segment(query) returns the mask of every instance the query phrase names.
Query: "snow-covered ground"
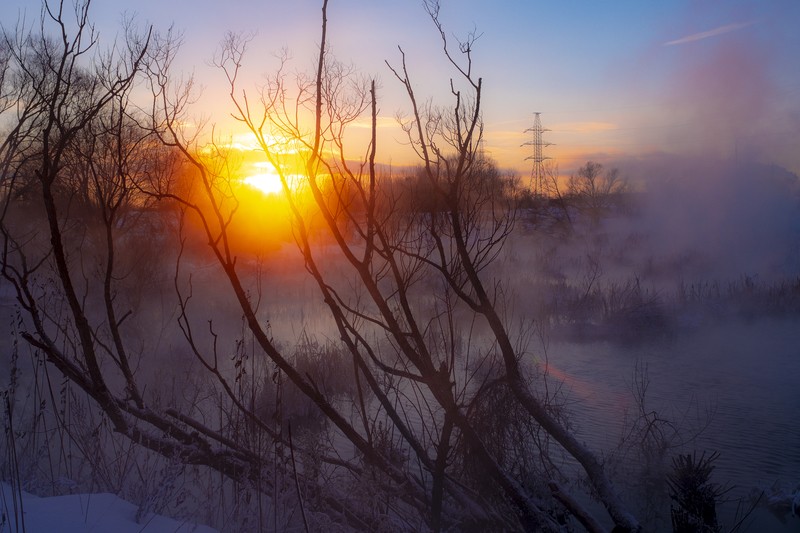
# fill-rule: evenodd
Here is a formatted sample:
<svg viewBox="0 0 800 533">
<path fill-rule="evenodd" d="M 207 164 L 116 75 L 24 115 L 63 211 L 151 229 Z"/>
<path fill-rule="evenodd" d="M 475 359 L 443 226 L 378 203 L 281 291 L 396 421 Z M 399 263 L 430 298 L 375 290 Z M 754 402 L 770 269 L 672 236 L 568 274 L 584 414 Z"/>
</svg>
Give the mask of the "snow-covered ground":
<svg viewBox="0 0 800 533">
<path fill-rule="evenodd" d="M 0 483 L 0 533 L 15 533 L 24 531 L 28 533 L 141 533 L 213 533 L 217 531 L 207 526 L 188 523 L 157 515 L 150 515 L 140 522 L 136 522 L 137 507 L 133 504 L 109 493 L 93 494 L 77 494 L 49 497 L 39 497 L 23 492 L 21 504 L 15 512 L 15 508 L 12 488 L 7 483 Z M 20 508 L 22 513 L 20 521 Z"/>
</svg>

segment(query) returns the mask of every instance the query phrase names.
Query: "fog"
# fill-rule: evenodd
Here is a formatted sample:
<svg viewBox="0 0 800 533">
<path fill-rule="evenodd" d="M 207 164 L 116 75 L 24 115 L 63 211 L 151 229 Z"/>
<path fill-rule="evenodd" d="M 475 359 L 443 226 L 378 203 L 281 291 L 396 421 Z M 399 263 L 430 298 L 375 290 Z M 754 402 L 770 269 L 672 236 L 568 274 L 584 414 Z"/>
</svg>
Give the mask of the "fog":
<svg viewBox="0 0 800 533">
<path fill-rule="evenodd" d="M 797 361 L 800 301 L 800 186 L 796 175 L 780 167 L 739 159 L 659 154 L 617 161 L 618 167 L 632 186 L 623 207 L 595 220 L 574 214 L 568 233 L 561 226 L 522 219 L 522 228 L 511 241 L 502 272 L 513 292 L 513 313 L 535 318 L 543 331 L 540 343 L 531 350 L 535 357 L 546 357 L 555 381 L 562 384 L 579 435 L 601 445 L 624 470 L 634 464 L 664 472 L 644 450 L 623 452 L 617 446 L 636 423 L 636 387 L 648 382 L 647 404 L 653 413 L 675 422 L 675 432 L 664 441 L 668 454 L 719 451 L 715 480 L 731 487 L 731 501 L 744 501 L 763 490 L 790 491 L 800 470 L 799 442 L 793 428 L 796 383 L 800 376 Z M 750 517 L 754 530 L 791 531 L 768 513 L 759 511 Z M 737 522 L 735 502 L 719 509 L 728 525 Z M 651 528 L 668 520 L 663 508 L 651 508 Z M 645 493 L 653 488 L 640 472 L 628 479 Z"/>
<path fill-rule="evenodd" d="M 800 468 L 799 444 L 792 429 L 794 384 L 798 378 L 795 350 L 800 309 L 800 212 L 797 176 L 777 166 L 707 157 L 676 157 L 662 154 L 619 161 L 619 169 L 632 187 L 613 207 L 591 215 L 572 205 L 568 224 L 556 208 L 553 221 L 523 208 L 505 247 L 484 276 L 503 285 L 498 303 L 519 342 L 521 362 L 534 374 L 544 376 L 532 386 L 552 391 L 578 437 L 603 453 L 614 476 L 626 487 L 645 483 L 649 488 L 633 500 L 647 526 L 660 531 L 668 521 L 668 501 L 662 497 L 670 459 L 680 453 L 720 453 L 714 481 L 732 486 L 731 498 L 748 503 L 754 491 L 785 487 Z M 126 252 L 118 257 L 120 272 L 117 299 L 134 313 L 125 324 L 126 340 L 134 350 L 139 383 L 167 405 L 188 402 L 201 410 L 218 408 L 206 391 L 206 365 L 236 376 L 244 366 L 258 391 L 251 408 L 267 419 L 280 409 L 282 419 L 300 431 L 319 432 L 324 426 L 319 410 L 292 385 L 272 382 L 273 366 L 258 356 L 224 273 L 193 228 L 184 228 L 184 250 L 178 255 L 175 215 L 165 211 L 161 222 L 138 222 L 143 231 L 125 232 Z M 271 337 L 321 388 L 339 397 L 354 397 L 355 389 L 343 370 L 351 365 L 339 346 L 339 331 L 294 242 L 285 241 L 278 249 L 238 251 L 237 269 Z M 321 240 L 313 248 L 329 283 L 338 288 L 341 298 L 358 301 L 360 285 L 335 245 Z M 671 424 L 653 457 L 653 443 L 630 441 L 641 430 L 638 410 L 645 408 Z M 89 253 L 99 236 L 87 231 L 69 245 L 75 259 L 81 258 L 88 288 L 102 261 L 102 254 Z M 486 328 L 461 312 L 452 326 L 469 350 L 484 350 Z M 435 281 L 422 280 L 412 302 L 420 315 L 433 315 Z M 751 517 L 759 526 L 780 530 L 781 524 L 762 506 Z M 20 327 L 9 328 L 2 363 L 9 366 Z M 12 287 L 3 284 L 3 310 L 10 326 L 14 312 Z M 186 332 L 178 325 L 192 324 L 192 341 L 205 357 L 205 364 L 187 347 Z M 720 517 L 729 524 L 737 520 L 735 503 L 720 506 Z M 424 425 L 425 415 L 409 407 L 409 419 Z M 33 385 L 37 377 L 22 373 L 20 384 Z M 177 288 L 187 304 L 183 314 L 174 293 Z M 361 334 L 378 336 L 380 331 L 365 324 Z M 192 518 L 214 522 L 213 516 L 198 511 Z M 103 320 L 99 300 L 91 315 Z M 637 387 L 645 381 L 649 386 L 646 399 Z M 170 353 L 168 358 L 151 360 L 153 353 Z M 88 303 L 100 294 L 87 291 Z"/>
<path fill-rule="evenodd" d="M 254 135 L 259 147 L 220 141 L 207 146 L 193 115 L 193 81 L 171 71 L 179 35 L 142 33 L 132 24 L 107 52 L 94 51 L 87 3 L 76 5 L 77 28 L 63 23 L 63 12 L 42 11 L 43 25 L 76 32 L 75 43 L 17 31 L 0 56 L 0 99 L 10 127 L 0 148 L 0 321 L 4 438 L 0 443 L 0 477 L 8 481 L 17 525 L 25 491 L 45 495 L 107 491 L 134 503 L 138 520 L 160 513 L 230 531 L 610 530 L 666 532 L 680 522 L 733 530 L 744 513 L 756 528 L 782 531 L 800 498 L 800 443 L 795 429 L 800 309 L 800 167 L 782 135 L 798 123 L 770 60 L 777 51 L 748 34 L 749 20 L 662 42 L 653 73 L 637 71 L 645 103 L 635 150 L 580 163 L 563 191 L 528 191 L 484 151 L 482 81 L 472 70 L 473 32 L 455 48 L 440 22 L 438 2 L 424 3 L 449 65 L 449 104 L 426 99 L 404 61 L 389 69 L 409 97 L 401 129 L 420 166 L 391 167 L 378 141 L 380 93 L 374 81 L 333 60 L 327 47 L 327 1 L 322 6 L 318 62 L 309 75 L 281 70 L 262 84 L 260 98 L 237 82 L 250 36 L 228 34 L 214 60 L 229 84 L 231 118 Z M 249 186 L 245 163 L 274 168 L 270 193 Z M 350 129 L 371 133 L 363 159 L 352 160 Z M 729 33 L 733 39 L 707 41 L 704 36 Z"/>
<path fill-rule="evenodd" d="M 673 264 L 677 270 L 672 274 L 682 276 L 687 281 L 703 281 L 735 278 L 739 276 L 757 276 L 760 280 L 771 282 L 794 277 L 800 270 L 800 216 L 800 185 L 797 176 L 779 167 L 742 160 L 660 155 L 621 162 L 620 166 L 624 173 L 638 177 L 637 185 L 644 188 L 633 227 L 626 228 L 624 220 L 614 231 L 638 232 L 646 236 L 648 243 L 647 250 L 657 264 Z"/>
</svg>

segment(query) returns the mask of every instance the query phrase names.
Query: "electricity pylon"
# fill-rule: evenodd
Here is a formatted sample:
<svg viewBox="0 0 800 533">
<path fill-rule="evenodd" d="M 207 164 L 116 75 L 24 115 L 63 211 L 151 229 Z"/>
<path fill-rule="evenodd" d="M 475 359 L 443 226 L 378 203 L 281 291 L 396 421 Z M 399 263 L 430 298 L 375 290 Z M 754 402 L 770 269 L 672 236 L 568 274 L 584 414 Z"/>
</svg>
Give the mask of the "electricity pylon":
<svg viewBox="0 0 800 533">
<path fill-rule="evenodd" d="M 537 197 L 546 195 L 547 189 L 545 181 L 545 174 L 544 161 L 552 158 L 543 155 L 543 149 L 553 144 L 543 140 L 543 133 L 550 130 L 542 127 L 540 116 L 541 112 L 534 112 L 534 125 L 526 130 L 525 133 L 532 133 L 533 139 L 523 144 L 522 146 L 533 146 L 534 154 L 524 159 L 533 161 L 533 165 L 531 173 L 531 181 L 530 185 L 533 195 Z"/>
</svg>

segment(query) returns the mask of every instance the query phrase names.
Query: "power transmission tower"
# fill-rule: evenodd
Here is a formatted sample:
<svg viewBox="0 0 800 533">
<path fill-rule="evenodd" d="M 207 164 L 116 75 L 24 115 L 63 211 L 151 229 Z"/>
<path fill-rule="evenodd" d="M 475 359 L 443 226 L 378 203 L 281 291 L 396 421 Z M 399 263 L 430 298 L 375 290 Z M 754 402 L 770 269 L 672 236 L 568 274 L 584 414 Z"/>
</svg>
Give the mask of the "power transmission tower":
<svg viewBox="0 0 800 533">
<path fill-rule="evenodd" d="M 538 197 L 546 195 L 547 189 L 545 181 L 545 174 L 544 161 L 552 158 L 543 156 L 543 149 L 553 143 L 543 141 L 543 133 L 550 130 L 542 127 L 540 116 L 541 112 L 534 112 L 534 125 L 526 130 L 525 133 L 532 133 L 533 139 L 523 144 L 522 146 L 533 146 L 534 151 L 533 155 L 525 158 L 525 160 L 533 160 L 533 165 L 531 175 L 531 182 L 530 186 L 534 196 Z"/>
</svg>

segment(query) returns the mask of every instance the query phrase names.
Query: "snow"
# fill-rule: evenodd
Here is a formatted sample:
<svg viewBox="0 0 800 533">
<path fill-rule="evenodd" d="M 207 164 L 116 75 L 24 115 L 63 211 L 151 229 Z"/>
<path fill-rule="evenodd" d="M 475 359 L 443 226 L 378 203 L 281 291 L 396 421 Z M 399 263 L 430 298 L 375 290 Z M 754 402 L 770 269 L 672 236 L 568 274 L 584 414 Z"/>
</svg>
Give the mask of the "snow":
<svg viewBox="0 0 800 533">
<path fill-rule="evenodd" d="M 22 502 L 24 529 L 21 520 L 18 525 L 15 518 L 13 492 L 9 484 L 0 483 L 0 533 L 12 533 L 24 531 L 28 533 L 49 533 L 53 532 L 70 533 L 103 533 L 107 532 L 120 533 L 216 533 L 216 530 L 207 526 L 184 522 L 158 515 L 149 515 L 140 523 L 136 523 L 137 506 L 112 494 L 107 493 L 93 494 L 76 494 L 48 497 L 40 497 L 22 492 Z"/>
</svg>

